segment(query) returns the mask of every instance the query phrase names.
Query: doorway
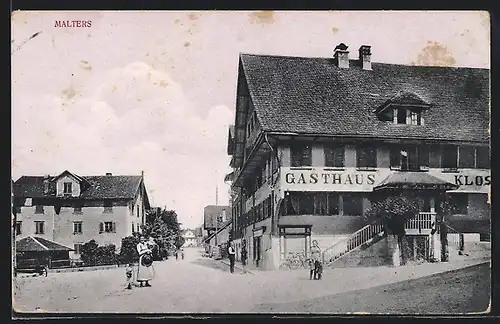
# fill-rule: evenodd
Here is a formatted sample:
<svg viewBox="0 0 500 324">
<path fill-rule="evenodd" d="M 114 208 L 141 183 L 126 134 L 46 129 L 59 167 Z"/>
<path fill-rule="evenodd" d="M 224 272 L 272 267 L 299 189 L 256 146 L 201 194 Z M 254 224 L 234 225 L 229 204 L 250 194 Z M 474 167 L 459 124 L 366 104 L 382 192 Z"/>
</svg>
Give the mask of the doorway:
<svg viewBox="0 0 500 324">
<path fill-rule="evenodd" d="M 254 237 L 253 240 L 254 249 L 253 250 L 253 258 L 257 267 L 259 267 L 259 265 L 261 258 L 261 236 L 257 237 Z"/>
</svg>

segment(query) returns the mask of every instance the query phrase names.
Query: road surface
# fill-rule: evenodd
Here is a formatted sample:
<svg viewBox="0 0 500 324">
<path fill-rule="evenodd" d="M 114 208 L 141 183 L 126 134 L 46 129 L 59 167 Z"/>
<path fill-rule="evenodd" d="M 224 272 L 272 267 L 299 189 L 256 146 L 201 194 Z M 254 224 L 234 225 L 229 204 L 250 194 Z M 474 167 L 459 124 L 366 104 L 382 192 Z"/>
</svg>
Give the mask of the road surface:
<svg viewBox="0 0 500 324">
<path fill-rule="evenodd" d="M 489 297 L 489 265 L 467 269 L 455 274 L 441 274 L 418 283 L 404 280 L 419 277 L 418 273 L 444 271 L 452 266 L 445 264 L 426 265 L 420 268 L 361 268 L 326 270 L 324 280 L 310 282 L 307 271 L 275 272 L 258 272 L 254 275 L 237 273 L 231 275 L 219 261 L 202 258 L 199 249 L 185 249 L 185 260 L 172 258 L 161 262 L 155 262 L 155 276 L 151 287 L 125 289 L 125 268 L 93 271 L 58 273 L 49 273 L 48 277 L 29 277 L 17 278 L 14 299 L 14 308 L 20 312 L 70 312 L 89 313 L 101 312 L 112 313 L 202 313 L 263 312 L 320 312 L 339 313 L 368 311 L 374 313 L 379 311 L 396 313 L 405 312 L 427 313 L 437 311 L 448 313 L 459 311 L 482 311 L 485 302 Z M 428 290 L 436 288 L 439 293 L 433 294 Z M 395 286 L 382 286 L 396 282 Z"/>
</svg>

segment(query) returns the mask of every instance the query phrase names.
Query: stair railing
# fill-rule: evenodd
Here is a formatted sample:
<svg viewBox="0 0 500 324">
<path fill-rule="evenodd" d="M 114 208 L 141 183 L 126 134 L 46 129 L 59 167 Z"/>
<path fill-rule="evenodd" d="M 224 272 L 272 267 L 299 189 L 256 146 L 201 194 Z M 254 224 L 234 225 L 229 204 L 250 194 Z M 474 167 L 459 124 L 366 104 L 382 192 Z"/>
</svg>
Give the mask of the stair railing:
<svg viewBox="0 0 500 324">
<path fill-rule="evenodd" d="M 377 223 L 373 223 L 362 228 L 354 233 L 347 239 L 340 241 L 326 249 L 322 252 L 323 263 L 329 263 L 334 261 L 344 255 L 350 252 L 371 240 L 377 235 L 384 231 L 383 225 Z"/>
</svg>

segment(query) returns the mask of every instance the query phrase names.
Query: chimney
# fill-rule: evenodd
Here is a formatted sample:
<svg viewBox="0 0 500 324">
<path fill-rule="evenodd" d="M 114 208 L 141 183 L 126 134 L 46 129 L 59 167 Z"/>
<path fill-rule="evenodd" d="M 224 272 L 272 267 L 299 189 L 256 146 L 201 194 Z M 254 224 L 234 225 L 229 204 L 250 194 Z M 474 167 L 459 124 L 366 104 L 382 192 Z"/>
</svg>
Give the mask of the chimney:
<svg viewBox="0 0 500 324">
<path fill-rule="evenodd" d="M 341 43 L 335 47 L 334 52 L 334 58 L 336 65 L 340 68 L 349 68 L 349 61 L 348 54 L 348 50 L 347 52 L 348 46 L 343 43 Z"/>
<path fill-rule="evenodd" d="M 50 177 L 49 175 L 45 175 L 44 178 L 44 194 L 48 194 L 49 192 L 49 182 Z"/>
<path fill-rule="evenodd" d="M 361 63 L 363 71 L 364 70 L 372 70 L 371 65 L 371 46 L 367 45 L 362 45 L 359 49 L 359 60 Z"/>
<path fill-rule="evenodd" d="M 112 176 L 112 173 L 106 173 L 106 176 Z"/>
</svg>

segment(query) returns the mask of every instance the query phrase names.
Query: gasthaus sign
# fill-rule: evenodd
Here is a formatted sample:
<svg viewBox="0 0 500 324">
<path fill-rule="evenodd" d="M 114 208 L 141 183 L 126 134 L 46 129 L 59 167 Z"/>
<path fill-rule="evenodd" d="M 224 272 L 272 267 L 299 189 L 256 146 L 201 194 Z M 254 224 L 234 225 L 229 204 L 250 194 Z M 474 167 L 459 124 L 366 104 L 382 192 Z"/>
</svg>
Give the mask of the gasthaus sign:
<svg viewBox="0 0 500 324">
<path fill-rule="evenodd" d="M 346 191 L 369 192 L 373 191 L 373 187 L 377 185 L 388 176 L 390 170 L 370 170 L 362 171 L 355 168 L 347 168 L 343 170 L 338 170 L 326 168 L 295 168 L 289 167 L 287 168 L 282 168 L 281 179 L 281 185 L 283 190 L 290 191 Z"/>
</svg>

